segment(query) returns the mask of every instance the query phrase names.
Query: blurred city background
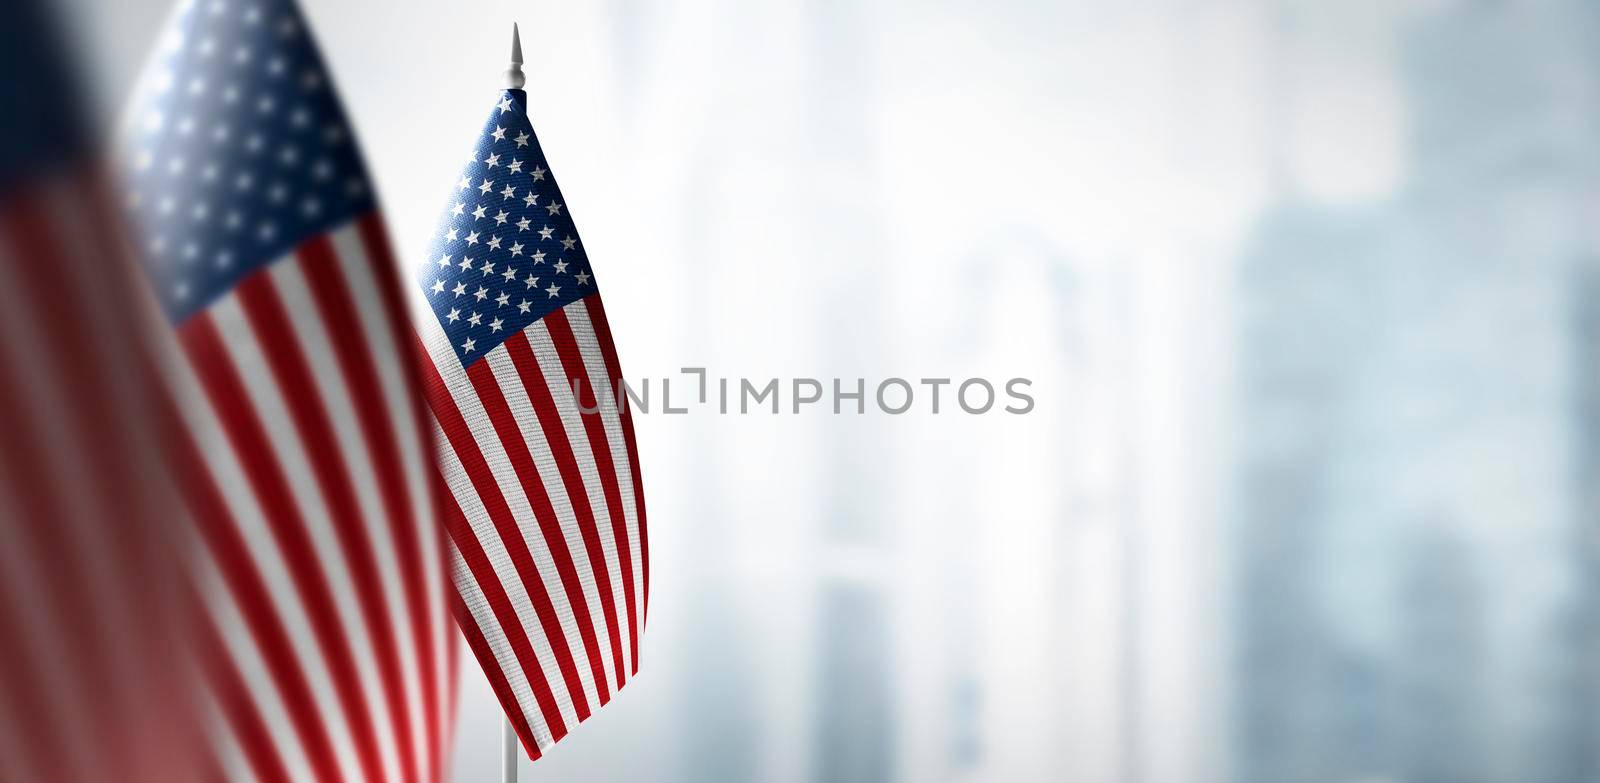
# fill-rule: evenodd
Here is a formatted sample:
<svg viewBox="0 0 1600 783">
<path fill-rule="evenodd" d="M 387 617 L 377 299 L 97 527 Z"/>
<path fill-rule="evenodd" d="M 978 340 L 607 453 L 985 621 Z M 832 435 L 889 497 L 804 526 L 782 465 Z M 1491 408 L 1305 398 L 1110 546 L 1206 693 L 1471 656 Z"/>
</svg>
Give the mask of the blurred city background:
<svg viewBox="0 0 1600 783">
<path fill-rule="evenodd" d="M 1030 415 L 783 416 L 649 415 L 638 421 L 656 573 L 640 675 L 617 700 L 522 775 L 529 781 L 1076 781 L 1116 783 L 1581 783 L 1600 780 L 1600 39 L 1600 9 L 1584 0 L 1134 0 L 1124 3 L 786 0 L 404 3 L 304 0 L 353 115 L 403 252 L 419 254 L 504 69 L 511 21 L 523 23 L 533 117 L 597 266 L 628 376 L 657 378 L 702 365 L 715 377 L 1032 377 L 1038 408 Z M 168 9 L 165 0 L 70 0 L 109 129 Z M 499 716 L 488 688 L 465 655 L 456 779 L 488 781 L 496 770 Z"/>
</svg>

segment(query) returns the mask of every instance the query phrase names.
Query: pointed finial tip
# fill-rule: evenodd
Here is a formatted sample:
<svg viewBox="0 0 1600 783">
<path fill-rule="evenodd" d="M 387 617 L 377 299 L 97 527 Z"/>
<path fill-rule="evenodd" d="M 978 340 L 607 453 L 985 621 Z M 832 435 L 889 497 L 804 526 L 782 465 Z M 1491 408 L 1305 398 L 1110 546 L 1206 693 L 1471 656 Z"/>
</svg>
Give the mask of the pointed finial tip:
<svg viewBox="0 0 1600 783">
<path fill-rule="evenodd" d="M 522 89 L 526 83 L 526 79 L 521 67 L 524 62 L 520 38 L 519 26 L 514 22 L 513 32 L 512 52 L 510 62 L 510 66 L 505 73 L 505 84 L 508 89 Z"/>
</svg>

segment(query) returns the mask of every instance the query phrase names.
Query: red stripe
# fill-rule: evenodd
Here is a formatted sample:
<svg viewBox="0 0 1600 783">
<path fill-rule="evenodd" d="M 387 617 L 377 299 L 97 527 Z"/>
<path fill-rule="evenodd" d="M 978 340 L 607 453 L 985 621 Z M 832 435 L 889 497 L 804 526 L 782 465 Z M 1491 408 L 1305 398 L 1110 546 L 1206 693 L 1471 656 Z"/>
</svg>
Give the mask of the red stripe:
<svg viewBox="0 0 1600 783">
<path fill-rule="evenodd" d="M 304 671 L 300 667 L 284 624 L 271 602 L 270 591 L 210 471 L 205 459 L 182 423 L 174 403 L 170 398 L 158 399 L 157 416 L 168 435 L 172 474 L 178 478 L 181 492 L 201 540 L 213 558 L 265 664 L 318 780 L 343 781 L 330 737 Z"/>
<path fill-rule="evenodd" d="M 643 585 L 641 624 L 647 623 L 649 602 L 650 564 L 645 506 L 638 451 L 631 413 L 631 406 L 627 406 L 625 395 L 618 394 L 621 411 L 622 428 L 632 475 L 634 499 L 638 522 L 638 535 L 640 543 Z M 587 308 L 610 376 L 613 393 L 617 393 L 623 382 L 619 359 L 601 298 L 597 293 L 581 300 Z M 638 661 L 635 657 L 634 664 L 636 672 Z"/>
<path fill-rule="evenodd" d="M 484 506 L 533 604 L 544 632 L 557 659 L 557 663 L 580 720 L 587 718 L 587 706 L 567 639 L 517 523 L 491 470 L 452 396 L 420 340 L 412 333 L 418 364 L 423 368 L 426 397 L 452 449 L 459 459 Z"/>
<path fill-rule="evenodd" d="M 638 657 L 638 631 L 631 549 L 627 534 L 628 524 L 622 502 L 616 468 L 596 394 L 569 321 L 562 308 L 545 315 L 544 321 L 568 379 L 567 389 L 581 389 L 579 411 L 603 487 L 604 495 L 612 525 L 614 545 L 619 557 L 629 629 L 630 659 L 636 662 Z M 624 681 L 620 660 L 618 665 L 619 681 Z"/>
<path fill-rule="evenodd" d="M 534 694 L 537 705 L 546 722 L 556 736 L 564 736 L 566 728 L 545 675 L 519 618 L 475 533 L 466 520 L 458 504 L 453 499 L 447 503 L 443 522 L 496 619 L 498 630 L 508 641 Z M 504 675 L 497 660 L 485 644 L 481 650 L 474 645 L 474 651 L 491 681 L 498 679 L 503 683 Z M 507 683 L 501 697 L 503 706 L 519 725 L 519 733 L 526 729 L 525 716 Z M 465 631 L 469 625 L 476 630 L 476 623 L 460 611 L 455 611 L 458 623 Z M 448 497 L 449 491 L 442 476 L 435 471 L 435 491 Z M 460 595 L 452 589 L 451 595 L 460 603 Z M 531 736 L 530 732 L 519 736 Z"/>
<path fill-rule="evenodd" d="M 384 346 L 366 346 L 357 314 L 361 311 L 338 265 L 333 245 L 321 236 L 299 249 L 300 264 L 332 345 L 373 466 L 397 556 L 408 616 L 412 618 L 413 644 L 417 652 L 427 741 L 435 756 L 441 752 L 436 665 L 434 658 L 432 619 L 429 615 L 426 592 L 429 570 L 424 566 L 420 535 L 409 495 L 396 432 L 386 417 L 385 398 L 372 352 Z M 420 398 L 408 395 L 412 408 L 420 408 Z"/>
<path fill-rule="evenodd" d="M 622 660 L 619 630 L 608 568 L 587 491 L 554 400 L 525 333 L 520 332 L 507 339 L 504 343 L 534 409 L 557 464 L 558 470 L 577 518 L 606 621 L 609 641 L 619 686 L 626 675 Z M 599 683 L 606 681 L 602 671 L 597 669 L 595 674 L 602 706 L 609 698 L 606 688 Z"/>
<path fill-rule="evenodd" d="M 478 361 L 467 368 L 467 374 L 505 450 L 532 509 L 534 521 L 538 524 L 572 608 L 601 703 L 605 703 L 609 697 L 602 663 L 587 599 L 558 519 L 520 428 L 487 361 Z M 581 688 L 573 699 L 581 717 L 587 717 L 590 710 Z"/>
<path fill-rule="evenodd" d="M 409 710 L 404 695 L 405 676 L 399 659 L 396 635 L 385 599 L 373 543 L 368 536 L 349 469 L 342 456 L 332 422 L 310 366 L 290 326 L 290 316 L 268 273 L 245 278 L 234 290 L 279 387 L 327 508 L 330 522 L 350 572 L 362 616 L 377 662 L 397 749 L 412 747 Z M 401 762 L 403 780 L 416 781 L 416 766 Z"/>
<path fill-rule="evenodd" d="M 186 587 L 186 600 L 189 615 L 194 619 L 192 630 L 197 647 L 196 656 L 207 678 L 207 682 L 230 725 L 256 778 L 265 783 L 288 782 L 291 778 L 239 671 L 211 617 L 192 584 Z"/>
<path fill-rule="evenodd" d="M 316 550 L 281 469 L 273 455 L 271 443 L 208 311 L 186 321 L 177 333 L 249 481 L 296 584 L 296 588 L 329 667 L 335 689 L 348 716 L 365 776 L 371 780 L 382 780 L 374 726 L 361 690 L 357 668 L 332 600 L 334 594 L 320 568 Z"/>
</svg>

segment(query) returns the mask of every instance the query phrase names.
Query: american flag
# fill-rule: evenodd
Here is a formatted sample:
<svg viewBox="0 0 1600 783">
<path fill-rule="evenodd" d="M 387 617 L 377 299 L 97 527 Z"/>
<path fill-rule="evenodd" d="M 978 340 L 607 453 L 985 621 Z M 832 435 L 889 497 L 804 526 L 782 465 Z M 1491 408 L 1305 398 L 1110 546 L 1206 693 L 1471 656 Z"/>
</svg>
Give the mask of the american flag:
<svg viewBox="0 0 1600 783">
<path fill-rule="evenodd" d="M 160 435 L 147 424 L 153 379 L 137 360 L 152 344 L 136 299 L 126 294 L 136 273 L 123 247 L 124 235 L 68 63 L 42 1 L 10 0 L 0 5 L 0 203 L 0 345 L 0 615 L 0 781 L 81 781 L 107 776 L 143 783 L 189 779 L 184 679 L 172 664 L 184 627 L 169 564 L 180 552 L 171 524 L 171 509 L 148 455 L 159 453 Z"/>
<path fill-rule="evenodd" d="M 178 9 L 131 116 L 129 205 L 143 232 L 139 247 L 151 289 L 172 325 L 171 395 L 162 415 L 179 432 L 174 469 L 199 541 L 191 579 L 218 766 L 230 780 L 429 781 L 442 779 L 451 718 L 452 664 L 443 542 L 430 480 L 432 447 L 411 353 L 400 279 L 365 169 L 304 18 L 292 0 L 195 0 Z"/>
<path fill-rule="evenodd" d="M 431 251 L 417 268 L 413 293 L 417 346 L 437 438 L 458 621 L 529 755 L 535 758 L 612 697 L 636 671 L 649 585 L 645 511 L 631 414 L 615 394 L 622 374 L 590 262 L 526 112 L 527 94 L 510 88 L 498 97 L 451 196 Z"/>
</svg>

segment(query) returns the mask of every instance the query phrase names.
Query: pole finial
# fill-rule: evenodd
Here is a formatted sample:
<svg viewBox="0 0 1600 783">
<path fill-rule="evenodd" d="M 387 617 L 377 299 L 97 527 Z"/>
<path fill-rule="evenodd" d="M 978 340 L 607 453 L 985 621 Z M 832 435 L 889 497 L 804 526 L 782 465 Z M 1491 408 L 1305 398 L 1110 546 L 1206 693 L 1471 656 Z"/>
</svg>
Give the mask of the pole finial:
<svg viewBox="0 0 1600 783">
<path fill-rule="evenodd" d="M 518 27 L 514 22 L 513 31 L 512 53 L 509 67 L 504 75 L 506 88 L 520 90 L 525 86 L 526 80 L 522 67 L 524 61 L 520 38 L 520 32 Z"/>
</svg>

